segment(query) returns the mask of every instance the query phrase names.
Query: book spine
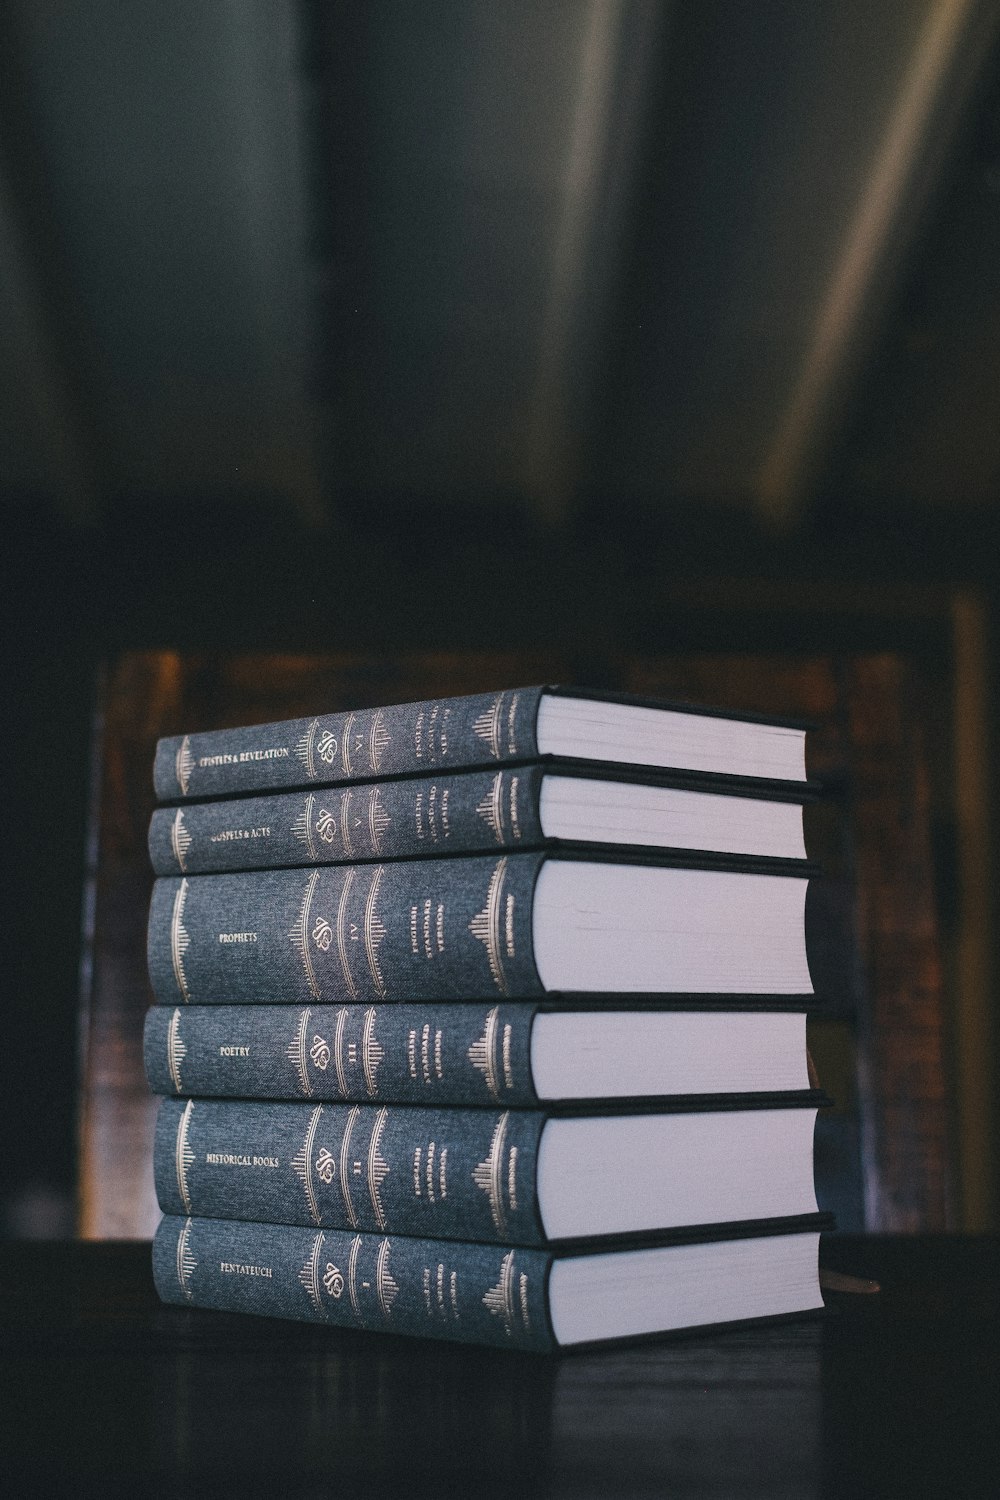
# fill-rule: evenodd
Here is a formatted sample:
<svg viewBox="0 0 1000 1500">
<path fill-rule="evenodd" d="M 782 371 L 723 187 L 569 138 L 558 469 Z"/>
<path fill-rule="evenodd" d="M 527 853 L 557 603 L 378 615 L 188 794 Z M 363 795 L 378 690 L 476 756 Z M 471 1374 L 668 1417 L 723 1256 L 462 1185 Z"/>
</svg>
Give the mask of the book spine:
<svg viewBox="0 0 1000 1500">
<path fill-rule="evenodd" d="M 146 1015 L 144 1053 L 147 1078 L 154 1092 L 171 1095 L 433 1105 L 533 1107 L 539 1103 L 532 1082 L 530 1040 L 536 1009 L 532 1004 L 452 1006 L 304 1006 L 152 1007 Z"/>
<path fill-rule="evenodd" d="M 498 859 L 475 857 L 159 879 L 154 885 L 149 921 L 147 951 L 150 978 L 157 1001 L 162 1004 L 301 1003 L 371 1004 L 401 1000 L 470 1000 L 536 996 L 542 992 L 532 954 L 532 892 L 543 855 L 513 854 Z"/>
<path fill-rule="evenodd" d="M 552 1257 L 541 1251 L 254 1223 L 171 1217 L 162 1219 L 153 1241 L 153 1273 L 157 1292 L 164 1303 L 324 1323 L 333 1326 L 544 1352 L 554 1348 L 547 1307 L 547 1279 Z"/>
<path fill-rule="evenodd" d="M 392 776 L 461 769 L 531 758 L 537 753 L 535 726 L 542 687 L 537 687 L 385 707 L 162 739 L 157 744 L 154 765 L 154 788 L 159 799 L 166 801 L 377 779 Z"/>
<path fill-rule="evenodd" d="M 534 1245 L 545 1242 L 537 1211 L 535 1175 L 537 1152 L 545 1117 L 541 1112 L 410 1108 L 163 1098 L 158 1112 L 154 1146 L 154 1179 L 160 1208 L 166 1213 L 456 1239 Z"/>
<path fill-rule="evenodd" d="M 535 846 L 543 841 L 539 812 L 541 770 L 538 766 L 490 772 L 460 774 L 314 790 L 247 799 L 202 803 L 153 811 L 147 845 L 155 874 L 165 876 L 467 853 Z"/>
</svg>

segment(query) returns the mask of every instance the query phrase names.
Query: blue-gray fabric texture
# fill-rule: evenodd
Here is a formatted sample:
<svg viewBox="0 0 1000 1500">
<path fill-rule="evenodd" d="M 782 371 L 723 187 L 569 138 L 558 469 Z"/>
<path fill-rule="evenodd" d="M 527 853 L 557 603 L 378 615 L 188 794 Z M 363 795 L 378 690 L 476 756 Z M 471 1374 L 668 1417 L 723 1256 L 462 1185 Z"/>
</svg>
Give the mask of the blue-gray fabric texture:
<svg viewBox="0 0 1000 1500">
<path fill-rule="evenodd" d="M 543 1251 L 249 1223 L 168 1217 L 160 1223 L 153 1244 L 153 1276 L 159 1296 L 165 1303 L 317 1322 L 335 1326 L 544 1352 L 554 1347 L 547 1310 L 547 1279 L 552 1257 Z"/>
<path fill-rule="evenodd" d="M 542 768 L 535 766 L 502 771 L 461 773 L 202 803 L 154 810 L 147 835 L 153 872 L 164 876 L 467 853 L 534 847 L 543 843 L 538 807 Z"/>
<path fill-rule="evenodd" d="M 158 879 L 153 889 L 148 932 L 149 975 L 160 1004 L 343 1003 L 419 1000 L 529 998 L 543 993 L 532 956 L 532 891 L 544 855 L 519 853 L 497 857 L 470 857 Z"/>
<path fill-rule="evenodd" d="M 538 1103 L 531 1075 L 530 1042 L 536 1007 L 531 1004 L 380 1006 L 259 1006 L 151 1007 L 145 1020 L 144 1053 L 147 1078 L 154 1093 L 237 1098 L 398 1103 L 402 1104 L 529 1107 Z"/>
<path fill-rule="evenodd" d="M 159 1108 L 154 1145 L 154 1179 L 160 1208 L 166 1213 L 334 1227 L 451 1239 L 536 1245 L 543 1242 L 535 1185 L 537 1151 L 545 1116 L 542 1112 L 359 1106 L 163 1098 Z"/>
<path fill-rule="evenodd" d="M 157 743 L 154 766 L 154 786 L 159 800 L 170 801 L 188 797 L 211 798 L 229 794 L 374 779 L 399 774 L 426 774 L 440 769 L 453 770 L 533 758 L 537 750 L 535 728 L 542 687 L 526 688 L 437 700 L 165 738 Z"/>
</svg>

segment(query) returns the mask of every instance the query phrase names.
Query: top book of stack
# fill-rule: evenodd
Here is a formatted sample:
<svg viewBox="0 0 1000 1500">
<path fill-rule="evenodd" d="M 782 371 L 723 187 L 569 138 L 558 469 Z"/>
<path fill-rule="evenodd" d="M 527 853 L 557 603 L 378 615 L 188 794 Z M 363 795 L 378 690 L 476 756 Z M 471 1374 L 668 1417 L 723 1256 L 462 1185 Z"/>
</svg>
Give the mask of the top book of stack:
<svg viewBox="0 0 1000 1500">
<path fill-rule="evenodd" d="M 166 802 L 410 776 L 494 765 L 549 761 L 638 767 L 740 781 L 768 781 L 793 786 L 806 784 L 806 725 L 798 722 L 559 686 L 536 686 L 493 693 L 441 699 L 160 739 L 156 752 L 153 783 L 159 800 Z"/>
</svg>

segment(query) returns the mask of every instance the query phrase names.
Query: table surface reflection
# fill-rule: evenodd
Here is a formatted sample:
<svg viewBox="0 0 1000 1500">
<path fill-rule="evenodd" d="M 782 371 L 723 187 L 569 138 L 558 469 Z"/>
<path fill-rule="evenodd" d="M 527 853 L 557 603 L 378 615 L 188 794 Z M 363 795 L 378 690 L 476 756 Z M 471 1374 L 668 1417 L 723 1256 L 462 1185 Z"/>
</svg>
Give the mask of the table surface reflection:
<svg viewBox="0 0 1000 1500">
<path fill-rule="evenodd" d="M 9 1493 L 273 1494 L 367 1496 L 719 1496 L 962 1496 L 994 1493 L 997 1473 L 997 1239 L 833 1236 L 824 1240 L 825 1263 L 880 1279 L 878 1297 L 836 1295 L 819 1318 L 546 1359 L 160 1306 L 152 1287 L 147 1244 L 13 1242 L 0 1246 L 0 1326 L 3 1345 L 2 1460 Z"/>
</svg>

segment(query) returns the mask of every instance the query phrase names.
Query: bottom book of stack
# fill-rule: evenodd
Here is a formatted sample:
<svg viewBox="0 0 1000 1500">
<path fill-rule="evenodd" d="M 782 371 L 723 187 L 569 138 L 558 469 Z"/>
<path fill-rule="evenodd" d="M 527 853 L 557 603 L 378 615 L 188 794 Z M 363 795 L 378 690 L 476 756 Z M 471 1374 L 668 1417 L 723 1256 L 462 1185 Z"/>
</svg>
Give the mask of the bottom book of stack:
<svg viewBox="0 0 1000 1500">
<path fill-rule="evenodd" d="M 819 1216 L 740 1232 L 727 1227 L 699 1238 L 679 1233 L 657 1243 L 599 1248 L 540 1249 L 169 1215 L 161 1221 L 153 1245 L 154 1278 L 161 1299 L 169 1303 L 542 1352 L 720 1324 L 803 1313 L 823 1306 L 818 1277 Z"/>
</svg>

